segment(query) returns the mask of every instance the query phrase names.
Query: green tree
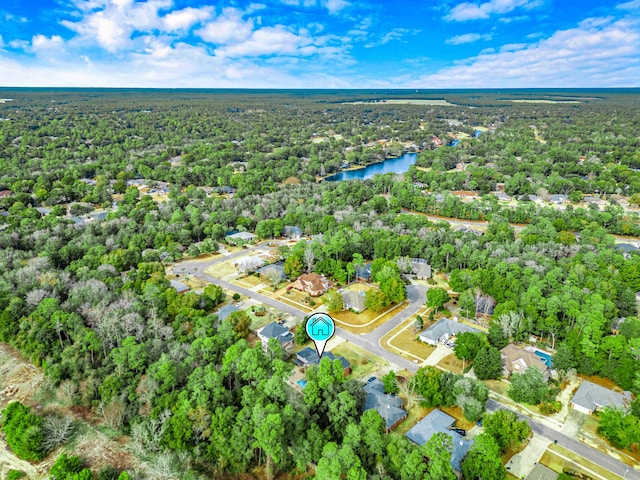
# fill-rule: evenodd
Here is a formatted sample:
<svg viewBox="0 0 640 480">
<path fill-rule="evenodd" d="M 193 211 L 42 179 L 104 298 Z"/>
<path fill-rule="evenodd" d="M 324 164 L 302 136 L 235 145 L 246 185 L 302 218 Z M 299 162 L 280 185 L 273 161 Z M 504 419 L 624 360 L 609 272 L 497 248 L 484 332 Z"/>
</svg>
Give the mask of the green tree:
<svg viewBox="0 0 640 480">
<path fill-rule="evenodd" d="M 502 374 L 502 362 L 500 352 L 497 348 L 492 347 L 488 348 L 483 348 L 478 351 L 473 363 L 473 369 L 477 378 L 481 380 L 498 379 Z"/>
<path fill-rule="evenodd" d="M 453 449 L 453 442 L 452 437 L 442 432 L 438 432 L 430 437 L 425 445 L 421 448 L 421 452 L 429 459 L 427 472 L 425 476 L 425 480 L 454 480 L 457 478 L 451 464 L 451 457 Z"/>
<path fill-rule="evenodd" d="M 334 289 L 329 289 L 324 295 L 323 300 L 323 304 L 327 309 L 329 313 L 336 313 L 342 311 L 343 307 L 343 302 L 342 295 Z"/>
<path fill-rule="evenodd" d="M 234 311 L 228 316 L 226 320 L 232 327 L 236 335 L 236 339 L 246 338 L 249 334 L 249 328 L 251 324 L 251 320 L 245 311 Z"/>
<path fill-rule="evenodd" d="M 391 394 L 397 394 L 399 390 L 398 385 L 398 381 L 395 372 L 391 369 L 387 374 L 382 377 L 382 381 L 384 385 L 386 393 Z"/>
<path fill-rule="evenodd" d="M 485 432 L 491 435 L 496 441 L 502 453 L 505 453 L 510 448 L 518 445 L 528 438 L 531 433 L 531 429 L 526 420 L 518 420 L 517 416 L 514 412 L 504 409 L 500 409 L 489 415 L 486 415 L 483 419 L 483 425 Z"/>
<path fill-rule="evenodd" d="M 488 342 L 485 335 L 479 333 L 469 332 L 462 332 L 456 336 L 454 351 L 455 356 L 460 360 L 463 360 L 463 370 L 465 367 L 465 363 L 470 360 L 473 360 L 481 349 L 488 347 Z"/>
<path fill-rule="evenodd" d="M 528 367 L 523 374 L 513 373 L 510 379 L 511 384 L 508 393 L 509 397 L 516 402 L 525 403 L 533 405 L 539 404 L 545 401 L 549 401 L 550 391 L 543 373 L 538 368 L 532 367 Z"/>
<path fill-rule="evenodd" d="M 298 277 L 303 273 L 304 269 L 304 264 L 301 255 L 295 254 L 291 254 L 285 261 L 284 266 L 284 270 L 286 275 L 290 278 L 294 278 Z"/>
<path fill-rule="evenodd" d="M 2 428 L 6 436 L 8 445 L 19 458 L 31 461 L 41 461 L 45 454 L 43 443 L 42 418 L 31 412 L 30 408 L 17 401 L 9 404 L 2 412 Z"/>
<path fill-rule="evenodd" d="M 498 444 L 494 438 L 487 433 L 482 433 L 474 438 L 474 442 L 469 451 L 462 462 L 462 472 L 465 480 L 506 480 L 506 471 L 502 463 Z"/>
<path fill-rule="evenodd" d="M 428 289 L 426 294 L 427 302 L 427 307 L 434 308 L 436 312 L 445 305 L 444 304 L 450 300 L 450 298 L 446 290 L 442 288 L 438 287 Z"/>
</svg>

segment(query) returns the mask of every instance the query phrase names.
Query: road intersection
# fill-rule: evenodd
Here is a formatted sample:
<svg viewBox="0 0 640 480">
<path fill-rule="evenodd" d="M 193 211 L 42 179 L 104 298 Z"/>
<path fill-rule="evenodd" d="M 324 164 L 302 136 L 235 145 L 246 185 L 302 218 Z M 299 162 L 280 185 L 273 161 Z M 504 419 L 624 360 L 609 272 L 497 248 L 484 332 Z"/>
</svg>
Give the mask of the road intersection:
<svg viewBox="0 0 640 480">
<path fill-rule="evenodd" d="M 407 289 L 407 298 L 409 305 L 384 324 L 369 333 L 358 335 L 341 328 L 336 328 L 336 335 L 407 371 L 415 373 L 421 366 L 383 348 L 380 343 L 381 338 L 420 310 L 424 305 L 427 286 L 409 285 Z M 587 459 L 626 480 L 640 480 L 640 473 L 627 465 L 575 439 L 561 433 L 561 427 L 552 427 L 550 423 L 546 424 L 517 412 L 518 417 L 526 420 L 537 435 L 553 441 L 582 457 Z M 204 270 L 216 264 L 244 255 L 261 248 L 261 244 L 253 247 L 205 261 L 187 261 L 174 266 L 174 273 L 179 266 L 179 275 L 192 275 L 206 281 L 273 307 L 297 318 L 304 319 L 309 313 L 268 296 L 206 274 Z M 487 404 L 487 411 L 491 412 L 500 408 L 511 409 L 491 398 Z"/>
</svg>

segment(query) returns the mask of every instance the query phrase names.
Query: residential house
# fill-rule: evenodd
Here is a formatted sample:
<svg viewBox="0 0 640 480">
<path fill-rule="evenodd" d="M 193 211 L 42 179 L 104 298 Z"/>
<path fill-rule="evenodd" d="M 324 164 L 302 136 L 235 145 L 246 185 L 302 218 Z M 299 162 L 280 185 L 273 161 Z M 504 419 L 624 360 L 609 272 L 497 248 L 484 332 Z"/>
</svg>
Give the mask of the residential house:
<svg viewBox="0 0 640 480">
<path fill-rule="evenodd" d="M 220 308 L 216 314 L 219 321 L 223 321 L 227 319 L 232 313 L 239 311 L 239 308 L 232 304 L 228 304 Z"/>
<path fill-rule="evenodd" d="M 355 268 L 355 279 L 360 281 L 367 282 L 371 281 L 371 262 L 360 265 Z"/>
<path fill-rule="evenodd" d="M 279 275 L 280 281 L 283 281 L 287 279 L 284 269 L 284 263 L 281 261 L 275 263 L 267 265 L 257 269 L 256 271 L 261 277 L 266 278 L 270 278 L 271 271 L 276 271 Z"/>
<path fill-rule="evenodd" d="M 385 393 L 384 384 L 377 378 L 364 385 L 365 399 L 363 406 L 363 411 L 376 410 L 384 420 L 386 431 L 389 432 L 408 416 L 407 412 L 403 407 L 403 402 L 399 397 Z"/>
<path fill-rule="evenodd" d="M 473 440 L 467 440 L 456 432 L 450 429 L 455 425 L 455 419 L 447 414 L 438 409 L 434 409 L 411 429 L 406 434 L 407 438 L 420 446 L 426 444 L 429 439 L 436 433 L 444 433 L 452 438 L 452 450 L 450 463 L 455 471 L 461 472 L 461 462 L 473 443 Z"/>
<path fill-rule="evenodd" d="M 266 351 L 269 339 L 273 338 L 278 340 L 285 350 L 293 346 L 293 335 L 288 328 L 276 322 L 273 322 L 258 330 L 257 333 L 263 347 Z"/>
<path fill-rule="evenodd" d="M 503 376 L 508 378 L 513 373 L 524 373 L 528 368 L 533 367 L 537 368 L 539 370 L 548 378 L 549 374 L 549 370 L 544 360 L 534 352 L 526 350 L 515 345 L 510 344 L 500 350 L 503 368 Z"/>
<path fill-rule="evenodd" d="M 584 202 L 588 204 L 601 205 L 606 205 L 607 203 L 606 201 L 600 198 L 593 196 L 585 196 L 583 199 Z"/>
<path fill-rule="evenodd" d="M 189 287 L 185 284 L 179 281 L 175 280 L 169 280 L 171 287 L 175 289 L 179 295 L 185 293 L 190 290 L 190 287 Z"/>
<path fill-rule="evenodd" d="M 235 191 L 236 190 L 232 187 L 228 186 L 221 186 L 216 188 L 216 191 L 221 194 L 226 195 L 232 195 Z"/>
<path fill-rule="evenodd" d="M 527 475 L 526 480 L 558 480 L 559 474 L 540 463 L 536 463 L 530 473 Z"/>
<path fill-rule="evenodd" d="M 415 275 L 416 279 L 427 279 L 431 278 L 432 271 L 431 267 L 425 259 L 417 258 L 411 258 L 410 262 L 413 272 Z"/>
<path fill-rule="evenodd" d="M 437 345 L 438 342 L 444 343 L 452 337 L 460 333 L 465 332 L 480 333 L 480 331 L 465 324 L 451 320 L 447 318 L 443 318 L 420 333 L 419 338 L 422 341 L 431 345 Z"/>
<path fill-rule="evenodd" d="M 582 383 L 574 395 L 571 401 L 572 408 L 584 414 L 590 415 L 597 410 L 608 407 L 615 408 L 626 408 L 632 400 L 631 393 L 627 391 L 620 393 L 614 391 L 585 380 Z"/>
<path fill-rule="evenodd" d="M 303 229 L 297 226 L 285 226 L 284 229 L 284 236 L 292 240 L 298 240 L 302 237 L 303 233 Z"/>
<path fill-rule="evenodd" d="M 346 310 L 352 310 L 359 313 L 366 310 L 365 300 L 366 300 L 364 292 L 358 292 L 347 290 L 342 293 L 343 307 Z"/>
<path fill-rule="evenodd" d="M 252 241 L 257 237 L 253 233 L 247 232 L 239 232 L 228 235 L 225 237 L 228 242 L 236 244 L 244 242 L 247 243 Z"/>
<path fill-rule="evenodd" d="M 294 288 L 307 293 L 312 297 L 316 297 L 324 294 L 330 288 L 330 283 L 328 279 L 322 275 L 321 275 L 314 272 L 302 275 L 294 282 Z"/>
<path fill-rule="evenodd" d="M 86 223 L 85 219 L 75 216 L 70 216 L 66 218 L 71 221 L 77 226 L 84 226 Z"/>
<path fill-rule="evenodd" d="M 306 347 L 298 352 L 297 353 L 293 363 L 299 366 L 305 371 L 309 366 L 318 365 L 321 359 L 314 348 Z M 347 376 L 351 371 L 351 366 L 349 361 L 345 357 L 335 355 L 329 351 L 323 352 L 322 358 L 327 358 L 333 362 L 335 360 L 339 360 L 343 367 L 344 375 Z"/>
<path fill-rule="evenodd" d="M 475 199 L 479 198 L 479 196 L 476 192 L 470 191 L 452 191 L 451 194 L 452 195 L 457 197 L 464 201 L 471 201 Z"/>
<path fill-rule="evenodd" d="M 504 193 L 498 192 L 493 192 L 494 196 L 496 196 L 499 201 L 502 201 L 507 202 L 511 201 L 511 197 L 508 195 Z"/>
<path fill-rule="evenodd" d="M 570 202 L 567 195 L 559 194 L 553 194 L 549 197 L 551 202 L 557 205 L 563 205 Z"/>
<path fill-rule="evenodd" d="M 104 211 L 100 212 L 94 212 L 90 214 L 90 219 L 93 221 L 102 221 L 106 220 L 107 216 L 108 213 Z"/>
<path fill-rule="evenodd" d="M 46 216 L 50 214 L 51 210 L 51 208 L 45 207 L 36 207 L 36 209 L 42 216 Z"/>
</svg>

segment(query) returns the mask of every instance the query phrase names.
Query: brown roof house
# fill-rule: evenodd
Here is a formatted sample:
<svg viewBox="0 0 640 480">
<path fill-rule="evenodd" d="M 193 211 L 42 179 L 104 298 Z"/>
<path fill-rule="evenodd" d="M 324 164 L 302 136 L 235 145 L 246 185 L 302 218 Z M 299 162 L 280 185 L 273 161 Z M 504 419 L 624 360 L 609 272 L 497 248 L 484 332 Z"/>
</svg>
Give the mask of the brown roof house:
<svg viewBox="0 0 640 480">
<path fill-rule="evenodd" d="M 330 283 L 328 279 L 322 275 L 315 273 L 308 273 L 300 276 L 294 283 L 294 288 L 307 293 L 313 297 L 321 296 L 329 289 Z"/>
<path fill-rule="evenodd" d="M 544 360 L 534 352 L 523 349 L 512 344 L 509 344 L 500 351 L 502 360 L 503 370 L 503 375 L 508 378 L 513 373 L 523 374 L 529 367 L 533 367 L 537 368 L 548 378 L 550 372 Z"/>
</svg>

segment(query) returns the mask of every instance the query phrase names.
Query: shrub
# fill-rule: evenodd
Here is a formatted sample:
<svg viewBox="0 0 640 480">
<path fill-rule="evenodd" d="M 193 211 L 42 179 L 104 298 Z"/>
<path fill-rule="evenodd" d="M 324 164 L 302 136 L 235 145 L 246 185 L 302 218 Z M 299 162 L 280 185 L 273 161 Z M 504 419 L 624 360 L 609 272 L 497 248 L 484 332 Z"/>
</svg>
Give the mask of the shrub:
<svg viewBox="0 0 640 480">
<path fill-rule="evenodd" d="M 30 408 L 19 402 L 12 402 L 2 412 L 3 419 L 2 424 L 2 428 L 6 436 L 8 445 L 19 458 L 30 461 L 39 461 L 44 458 L 45 450 L 43 445 L 42 418 L 35 414 L 31 413 Z"/>
<path fill-rule="evenodd" d="M 551 415 L 557 413 L 562 409 L 562 405 L 560 401 L 556 401 L 554 402 L 550 402 L 542 403 L 539 407 L 541 413 L 545 415 Z"/>
<path fill-rule="evenodd" d="M 21 471 L 15 470 L 10 470 L 7 475 L 7 480 L 18 480 L 22 478 L 26 477 L 26 473 Z"/>
</svg>

